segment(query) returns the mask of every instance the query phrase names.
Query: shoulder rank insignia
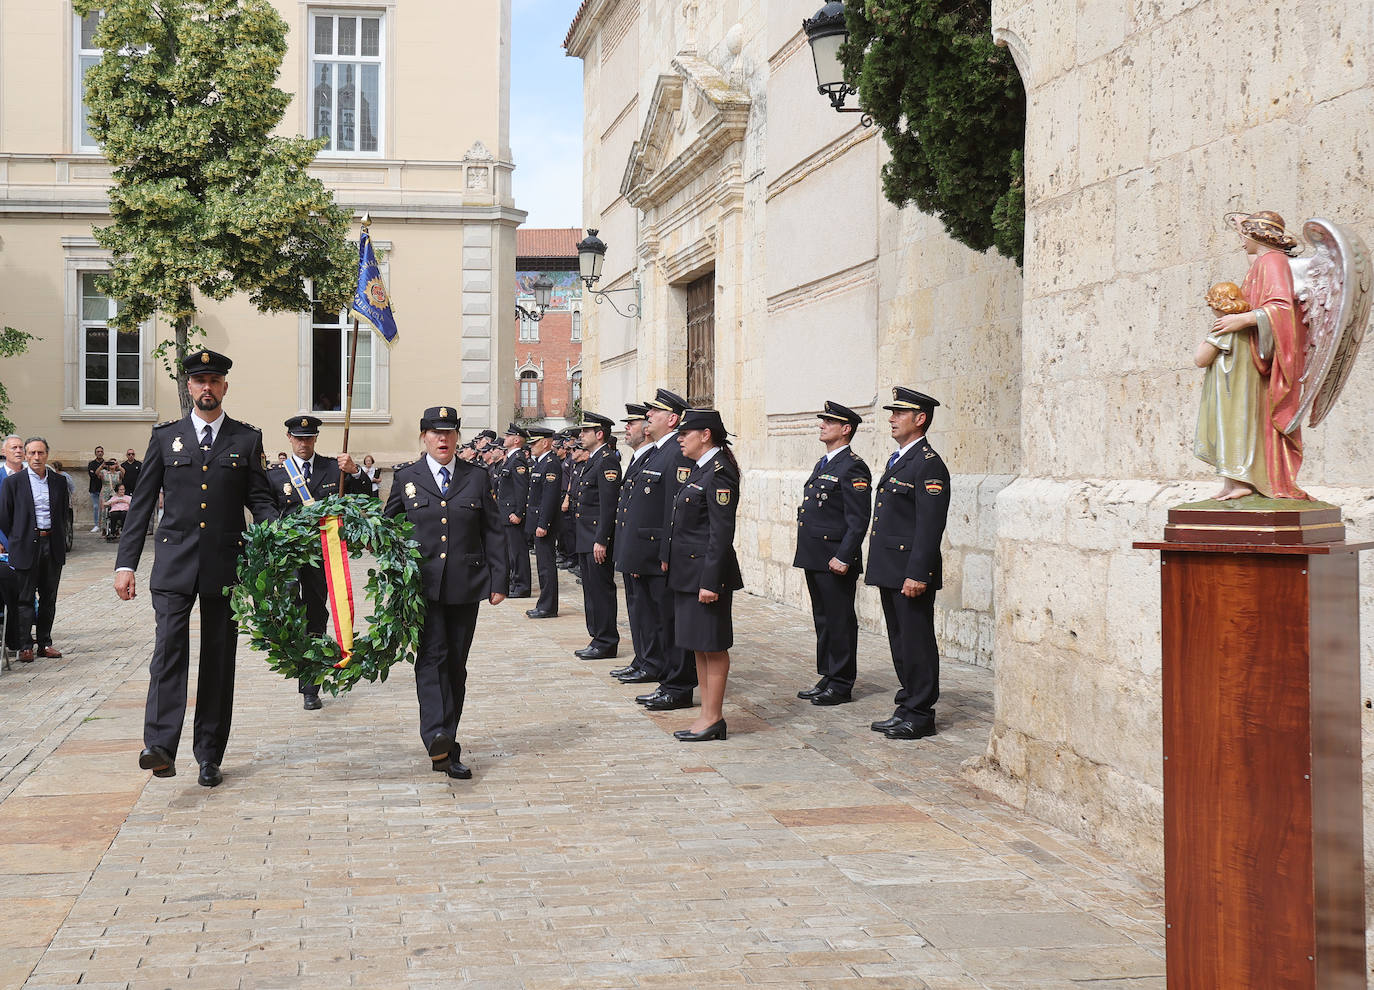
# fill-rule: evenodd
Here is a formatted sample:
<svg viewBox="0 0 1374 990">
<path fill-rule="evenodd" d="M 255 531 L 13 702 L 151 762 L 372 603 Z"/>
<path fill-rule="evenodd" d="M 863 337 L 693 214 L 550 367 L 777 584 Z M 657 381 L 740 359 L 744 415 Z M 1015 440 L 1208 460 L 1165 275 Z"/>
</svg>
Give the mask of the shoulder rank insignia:
<svg viewBox="0 0 1374 990">
<path fill-rule="evenodd" d="M 731 491 L 728 489 L 716 489 L 716 499 L 717 503 L 723 506 L 730 504 L 731 496 Z"/>
<path fill-rule="evenodd" d="M 863 491 L 869 489 L 869 481 L 861 478 L 855 478 L 852 482 L 852 487 L 856 490 Z"/>
<path fill-rule="evenodd" d="M 939 495 L 944 489 L 944 483 L 938 479 L 930 479 L 924 482 L 924 487 L 928 494 L 933 495 Z"/>
<path fill-rule="evenodd" d="M 407 462 L 403 462 L 395 464 L 392 469 L 394 471 L 407 467 L 416 462 L 412 461 Z"/>
<path fill-rule="evenodd" d="M 614 482 L 618 480 L 618 473 L 614 470 L 608 470 L 604 472 L 605 479 L 609 482 Z"/>
<path fill-rule="evenodd" d="M 404 488 L 405 495 L 409 498 L 416 498 L 416 485 L 412 482 L 407 482 Z"/>
<path fill-rule="evenodd" d="M 172 440 L 171 449 L 174 452 L 180 452 L 183 448 L 183 443 L 181 437 L 179 435 Z"/>
<path fill-rule="evenodd" d="M 243 421 L 239 421 L 242 425 L 250 430 L 261 433 L 261 430 L 257 427 Z"/>
<path fill-rule="evenodd" d="M 180 420 L 168 420 L 155 425 L 154 429 L 160 429 L 172 425 Z"/>
<path fill-rule="evenodd" d="M 676 478 L 679 483 L 685 483 L 690 475 L 691 471 L 691 468 L 687 466 L 678 466 L 676 474 Z"/>
<path fill-rule="evenodd" d="M 937 456 L 933 450 L 928 450 L 925 454 L 925 459 L 932 459 Z"/>
</svg>

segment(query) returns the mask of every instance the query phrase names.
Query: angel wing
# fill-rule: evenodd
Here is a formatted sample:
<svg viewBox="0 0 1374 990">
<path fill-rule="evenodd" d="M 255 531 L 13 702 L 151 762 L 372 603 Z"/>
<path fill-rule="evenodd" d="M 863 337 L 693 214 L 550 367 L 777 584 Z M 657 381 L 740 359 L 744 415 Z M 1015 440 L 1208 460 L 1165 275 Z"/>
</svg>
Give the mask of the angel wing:
<svg viewBox="0 0 1374 990">
<path fill-rule="evenodd" d="M 1333 407 L 1350 373 L 1369 318 L 1374 275 L 1368 250 L 1358 234 L 1329 220 L 1314 218 L 1304 223 L 1303 236 L 1315 251 L 1311 256 L 1291 260 L 1296 293 L 1307 328 L 1304 369 L 1300 379 L 1300 403 L 1291 420 L 1282 428 L 1285 435 L 1293 432 L 1310 413 L 1309 426 L 1317 426 Z"/>
</svg>

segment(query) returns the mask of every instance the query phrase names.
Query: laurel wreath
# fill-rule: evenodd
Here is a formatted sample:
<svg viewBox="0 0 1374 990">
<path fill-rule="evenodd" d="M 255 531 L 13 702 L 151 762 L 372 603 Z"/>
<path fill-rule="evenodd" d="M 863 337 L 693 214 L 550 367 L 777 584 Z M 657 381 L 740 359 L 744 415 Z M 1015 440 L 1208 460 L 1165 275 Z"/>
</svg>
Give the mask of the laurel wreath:
<svg viewBox="0 0 1374 990">
<path fill-rule="evenodd" d="M 277 519 L 255 524 L 244 533 L 244 546 L 238 567 L 239 583 L 231 592 L 235 617 L 250 637 L 252 648 L 264 653 L 272 669 L 289 678 L 306 678 L 334 695 L 347 692 L 360 681 L 386 681 L 391 666 L 403 661 L 413 663 L 425 612 L 418 543 L 411 539 L 412 524 L 404 519 L 383 517 L 375 500 L 365 495 L 336 495 Z M 346 667 L 335 666 L 343 659 L 342 649 L 333 638 L 308 634 L 305 607 L 297 592 L 299 568 L 321 565 L 323 559 L 319 522 L 326 514 L 340 517 L 340 532 L 352 557 L 358 558 L 369 548 L 376 558 L 376 567 L 369 568 L 365 596 L 375 607 L 366 630 L 355 633 L 351 659 Z"/>
</svg>

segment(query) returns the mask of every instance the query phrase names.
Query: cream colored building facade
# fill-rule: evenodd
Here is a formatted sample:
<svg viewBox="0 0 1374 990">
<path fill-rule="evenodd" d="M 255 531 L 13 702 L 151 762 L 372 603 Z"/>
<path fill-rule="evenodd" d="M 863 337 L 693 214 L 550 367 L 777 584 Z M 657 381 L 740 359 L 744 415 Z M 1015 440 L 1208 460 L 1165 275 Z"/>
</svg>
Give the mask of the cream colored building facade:
<svg viewBox="0 0 1374 990">
<path fill-rule="evenodd" d="M 603 285 L 641 285 L 643 315 L 628 321 L 587 300 L 586 407 L 610 413 L 659 384 L 685 389 L 696 350 L 688 299 L 704 274 L 714 275 L 713 400 L 738 438 L 744 474 L 738 543 L 749 591 L 805 608 L 803 580 L 790 566 L 801 483 L 818 454 L 813 413 L 826 398 L 850 404 L 867 417 L 855 445 L 878 471 L 891 448 L 880 406 L 892 384 L 911 384 L 942 400 L 930 439 L 951 467 L 953 495 L 936 621 L 943 655 L 995 668 L 995 729 L 971 778 L 1007 800 L 1106 844 L 1149 869 L 1162 866 L 1158 554 L 1129 549 L 1133 540 L 1159 538 L 1167 507 L 1216 489 L 1191 451 L 1200 377 L 1190 358 L 1210 319 L 1201 295 L 1212 282 L 1243 277 L 1246 260 L 1219 218 L 1226 210 L 1276 208 L 1296 227 L 1312 215 L 1334 216 L 1374 238 L 1373 135 L 1356 125 L 1374 111 L 1374 6 L 1353 0 L 1260 14 L 1240 0 L 1183 0 L 1167 4 L 1065 4 L 1056 0 L 995 0 L 996 36 L 1010 45 L 1028 90 L 1026 268 L 953 244 L 933 219 L 888 205 L 879 192 L 882 139 L 819 97 L 801 23 L 819 2 L 586 0 L 571 27 L 568 50 L 585 61 L 585 218 L 609 244 Z M 1303 483 L 1316 496 L 1343 505 L 1356 538 L 1374 534 L 1374 373 L 1365 355 L 1333 416 L 1308 436 Z M 1364 697 L 1374 692 L 1374 577 L 1365 561 Z M 861 657 L 862 676 L 894 684 L 887 656 Z M 861 616 L 876 628 L 876 600 L 861 591 Z M 811 661 L 797 657 L 799 684 Z"/>
<path fill-rule="evenodd" d="M 291 32 L 278 86 L 294 95 L 279 133 L 330 137 L 312 170 L 357 217 L 368 212 L 401 335 L 391 348 L 364 332 L 359 351 L 350 448 L 386 464 L 415 455 L 419 414 L 426 405 L 459 403 L 465 430 L 500 424 L 513 406 L 514 276 L 515 228 L 525 217 L 512 203 L 509 138 L 510 0 L 459 4 L 401 1 L 276 0 Z M 90 47 L 91 22 L 74 14 L 70 0 L 0 0 L 0 288 L 4 323 L 41 336 L 22 358 L 7 361 L 1 378 L 12 393 L 10 414 L 23 434 L 46 434 L 57 457 L 83 465 L 97 443 L 121 458 L 130 446 L 142 455 L 153 423 L 181 415 L 174 384 L 151 355 L 171 329 L 161 321 L 145 326 L 137 341 L 104 330 L 113 302 L 98 294 L 93 278 L 110 263 L 91 235 L 92 226 L 108 222 L 106 193 L 112 172 L 82 126 L 81 69 L 101 54 Z M 285 447 L 283 419 L 310 410 L 326 421 L 320 449 L 336 451 L 341 438 L 346 321 L 333 312 L 261 314 L 243 297 L 204 307 L 198 320 L 208 333 L 205 344 L 234 358 L 226 411 L 263 428 L 269 456 Z"/>
</svg>

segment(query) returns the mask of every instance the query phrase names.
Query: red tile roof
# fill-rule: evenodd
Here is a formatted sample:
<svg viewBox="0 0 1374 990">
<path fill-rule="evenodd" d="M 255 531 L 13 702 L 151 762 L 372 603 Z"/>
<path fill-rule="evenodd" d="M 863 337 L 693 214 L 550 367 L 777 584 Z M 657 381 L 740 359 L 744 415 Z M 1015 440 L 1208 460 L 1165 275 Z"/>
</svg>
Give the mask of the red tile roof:
<svg viewBox="0 0 1374 990">
<path fill-rule="evenodd" d="M 566 50 L 574 32 L 577 28 L 578 24 L 587 8 L 591 4 L 592 0 L 582 0 L 574 16 L 564 40 L 563 46 Z"/>
<path fill-rule="evenodd" d="M 581 228 L 518 228 L 516 232 L 517 237 L 516 248 L 517 257 L 529 257 L 544 258 L 577 256 L 577 245 L 582 236 Z"/>
</svg>

